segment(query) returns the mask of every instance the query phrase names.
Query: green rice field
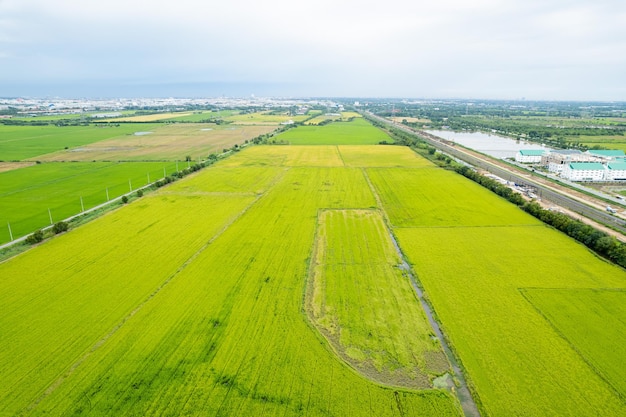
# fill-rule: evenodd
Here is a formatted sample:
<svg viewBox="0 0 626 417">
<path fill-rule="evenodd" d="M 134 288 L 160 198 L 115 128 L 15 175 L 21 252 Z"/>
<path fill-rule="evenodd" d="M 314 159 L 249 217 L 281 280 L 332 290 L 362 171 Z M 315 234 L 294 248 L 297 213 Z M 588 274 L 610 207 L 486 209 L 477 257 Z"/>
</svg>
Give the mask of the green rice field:
<svg viewBox="0 0 626 417">
<path fill-rule="evenodd" d="M 309 306 L 312 321 L 343 358 L 367 377 L 392 385 L 413 388 L 430 388 L 435 377 L 450 371 L 450 366 L 439 342 L 435 336 L 419 303 L 406 272 L 397 266 L 402 262 L 394 247 L 380 212 L 373 210 L 328 210 L 320 213 L 313 268 L 308 292 Z"/>
<path fill-rule="evenodd" d="M 600 288 L 596 289 L 544 289 L 532 288 L 522 290 L 523 294 L 600 376 L 624 398 L 626 397 L 626 367 L 622 366 L 623 360 L 626 356 L 626 290 L 622 288 L 617 290 Z"/>
<path fill-rule="evenodd" d="M 313 125 L 300 126 L 289 130 L 277 136 L 276 139 L 288 142 L 293 145 L 345 145 L 368 144 L 376 144 L 382 141 L 392 142 L 388 135 L 365 120 L 361 118 L 357 118 L 350 122 L 336 122 L 321 126 Z"/>
<path fill-rule="evenodd" d="M 0 173 L 0 244 L 10 242 L 9 223 L 14 238 L 18 238 L 50 224 L 50 217 L 57 222 L 107 201 L 107 196 L 112 199 L 148 184 L 148 180 L 155 181 L 176 171 L 176 162 L 116 163 L 86 162 L 84 163 L 45 163 Z M 186 163 L 180 162 L 179 169 L 186 168 Z"/>
<path fill-rule="evenodd" d="M 32 415 L 103 414 L 310 415 L 398 415 L 435 416 L 461 416 L 459 403 L 451 392 L 439 389 L 418 390 L 384 385 L 364 377 L 334 353 L 332 347 L 308 320 L 302 306 L 310 255 L 314 245 L 320 209 L 358 209 L 376 206 L 376 201 L 361 168 L 316 166 L 314 157 L 302 167 L 247 166 L 246 149 L 229 159 L 160 191 L 0 265 L 0 275 L 16 277 L 0 284 L 0 306 L 22 306 L 18 312 L 0 320 L 0 328 L 20 329 L 0 341 L 4 363 L 10 364 L 12 379 L 0 381 L 2 413 Z M 70 302 L 71 308 L 49 307 L 63 316 L 47 315 L 45 323 L 33 326 L 31 314 L 49 302 L 40 296 L 27 301 L 33 288 L 45 294 L 51 286 L 67 297 L 53 297 L 60 306 Z M 91 238 L 99 242 L 68 265 L 61 256 L 86 246 Z M 42 279 L 33 283 L 19 278 L 25 269 Z M 51 344 L 28 343 L 33 340 L 46 340 L 50 334 L 63 334 Z M 65 343 L 73 346 L 50 363 L 55 351 Z M 171 247 L 180 252 L 180 258 L 158 255 Z M 122 291 L 123 299 L 100 298 L 95 306 L 91 300 L 105 293 L 115 297 Z M 228 176 L 222 168 L 239 178 L 235 192 Z M 79 315 L 82 308 L 92 308 L 92 319 Z M 54 284 L 68 273 L 73 277 L 62 286 Z M 24 287 L 10 294 L 5 289 L 20 285 Z M 144 238 L 151 242 L 145 248 L 137 242 Z M 20 349 L 7 347 L 20 341 Z M 105 250 L 107 254 L 102 260 L 96 257 Z M 107 280 L 97 279 L 100 273 L 106 274 Z M 186 220 L 176 227 L 180 215 Z M 59 260 L 37 263 L 37 259 Z M 150 269 L 140 266 L 150 261 Z"/>
<path fill-rule="evenodd" d="M 626 411 L 626 405 L 617 393 L 551 325 L 519 291 L 525 288 L 625 288 L 626 272 L 597 258 L 581 245 L 560 233 L 542 225 L 528 226 L 515 225 L 505 226 L 490 223 L 486 212 L 484 226 L 462 226 L 399 228 L 395 230 L 400 244 L 411 262 L 445 331 L 460 359 L 485 414 L 498 416 L 513 415 L 554 416 L 566 415 L 587 416 L 597 415 L 599 408 L 606 415 L 623 415 Z M 605 339 L 619 338 L 620 328 L 604 328 Z M 597 343 L 590 333 L 583 336 L 587 343 Z"/>
<path fill-rule="evenodd" d="M 624 373 L 626 271 L 593 255 L 588 249 L 465 178 L 435 166 L 406 147 L 367 145 L 370 129 L 351 125 L 360 119 L 310 128 L 345 128 L 344 136 L 333 130 L 317 130 L 297 145 L 249 147 L 203 170 L 0 263 L 0 415 L 47 416 L 91 415 L 306 416 L 462 416 L 471 406 L 456 393 L 459 381 L 411 285 L 409 274 L 415 276 L 462 370 L 482 416 L 626 416 Z M 26 184 L 11 186 L 1 176 L 31 169 L 34 177 L 46 178 L 44 164 L 0 174 L 0 198 L 45 196 L 89 186 L 68 172 L 66 188 L 51 181 L 47 189 L 28 189 Z M 132 165 L 87 163 L 101 179 L 126 175 Z M 438 383 L 446 375 L 451 384 Z"/>
<path fill-rule="evenodd" d="M 103 140 L 132 134 L 136 132 L 149 130 L 155 127 L 149 124 L 122 124 L 118 126 L 112 125 L 68 126 L 61 127 L 53 126 L 13 126 L 0 124 L 0 161 L 8 161 L 33 160 L 42 155 L 65 149 L 71 149 Z"/>
</svg>

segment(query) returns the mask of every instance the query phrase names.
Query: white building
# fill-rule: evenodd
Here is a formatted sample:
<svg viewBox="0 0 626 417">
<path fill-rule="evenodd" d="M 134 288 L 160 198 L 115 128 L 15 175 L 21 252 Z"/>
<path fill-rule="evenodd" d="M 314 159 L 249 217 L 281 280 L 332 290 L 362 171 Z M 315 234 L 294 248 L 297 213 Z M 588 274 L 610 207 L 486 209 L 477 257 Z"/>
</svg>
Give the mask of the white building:
<svg viewBox="0 0 626 417">
<path fill-rule="evenodd" d="M 561 176 L 571 181 L 604 181 L 606 176 L 606 169 L 603 164 L 596 162 L 572 162 L 567 164 L 564 164 Z"/>
<path fill-rule="evenodd" d="M 584 154 L 578 150 L 553 150 L 548 153 L 544 154 L 541 159 L 541 164 L 547 167 L 550 172 L 558 173 L 562 173 L 564 169 L 569 163 L 576 162 L 591 162 L 597 160 L 593 156 Z"/>
<path fill-rule="evenodd" d="M 547 152 L 544 150 L 519 150 L 515 156 L 515 161 L 521 163 L 540 163 L 542 156 Z"/>
<path fill-rule="evenodd" d="M 607 164 L 606 181 L 622 181 L 626 180 L 626 162 L 613 162 Z"/>
</svg>

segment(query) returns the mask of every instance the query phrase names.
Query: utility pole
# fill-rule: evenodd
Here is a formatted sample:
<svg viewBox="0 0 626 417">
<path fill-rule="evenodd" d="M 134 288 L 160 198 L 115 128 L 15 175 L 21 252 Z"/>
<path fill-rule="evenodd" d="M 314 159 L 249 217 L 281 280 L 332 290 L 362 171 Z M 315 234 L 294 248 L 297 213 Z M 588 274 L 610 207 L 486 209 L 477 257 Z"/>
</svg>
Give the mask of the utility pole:
<svg viewBox="0 0 626 417">
<path fill-rule="evenodd" d="M 82 196 L 80 196 L 81 208 L 82 212 L 84 212 L 85 211 L 83 201 Z"/>
<path fill-rule="evenodd" d="M 50 225 L 53 225 L 53 221 L 51 213 L 50 208 L 48 208 L 49 219 L 50 221 Z"/>
<path fill-rule="evenodd" d="M 108 189 L 108 188 L 107 186 L 106 191 L 107 202 L 110 201 Z"/>
<path fill-rule="evenodd" d="M 13 241 L 13 239 L 14 241 L 13 236 L 12 232 L 11 227 L 9 222 L 7 223 L 10 236 L 10 240 Z"/>
</svg>

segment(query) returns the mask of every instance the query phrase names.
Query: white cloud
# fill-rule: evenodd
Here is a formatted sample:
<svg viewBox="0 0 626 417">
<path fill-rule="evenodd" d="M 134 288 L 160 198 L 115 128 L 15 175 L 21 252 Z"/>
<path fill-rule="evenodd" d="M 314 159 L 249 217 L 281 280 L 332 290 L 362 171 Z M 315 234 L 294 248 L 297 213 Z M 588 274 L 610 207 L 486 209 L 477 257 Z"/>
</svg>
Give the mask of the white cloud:
<svg viewBox="0 0 626 417">
<path fill-rule="evenodd" d="M 530 96 L 524 89 L 566 96 L 576 89 L 593 98 L 594 91 L 623 90 L 624 81 L 617 74 L 626 70 L 626 5 L 620 0 L 606 0 L 594 3 L 580 0 L 491 0 L 389 1 L 323 0 L 313 2 L 232 0 L 227 2 L 120 0 L 101 2 L 78 0 L 0 0 L 0 50 L 4 54 L 0 80 L 13 81 L 44 80 L 51 83 L 56 79 L 181 81 L 306 82 L 320 86 L 333 86 L 351 95 L 386 94 L 467 96 L 504 95 Z"/>
</svg>

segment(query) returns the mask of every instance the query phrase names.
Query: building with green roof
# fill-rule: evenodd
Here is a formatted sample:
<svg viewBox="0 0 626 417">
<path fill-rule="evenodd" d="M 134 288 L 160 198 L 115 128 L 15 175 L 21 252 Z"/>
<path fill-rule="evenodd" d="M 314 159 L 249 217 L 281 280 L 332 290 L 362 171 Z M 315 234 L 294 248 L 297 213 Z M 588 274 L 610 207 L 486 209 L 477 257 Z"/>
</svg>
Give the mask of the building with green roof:
<svg viewBox="0 0 626 417">
<path fill-rule="evenodd" d="M 516 155 L 515 158 L 516 161 L 522 163 L 541 163 L 541 157 L 546 154 L 546 150 L 533 150 L 527 149 L 525 150 L 519 150 Z"/>
<path fill-rule="evenodd" d="M 565 165 L 561 176 L 571 181 L 605 181 L 607 168 L 602 164 L 598 162 L 572 162 Z"/>
<path fill-rule="evenodd" d="M 607 164 L 606 180 L 610 181 L 626 181 L 626 162 L 621 161 L 619 162 L 614 162 Z"/>
</svg>

